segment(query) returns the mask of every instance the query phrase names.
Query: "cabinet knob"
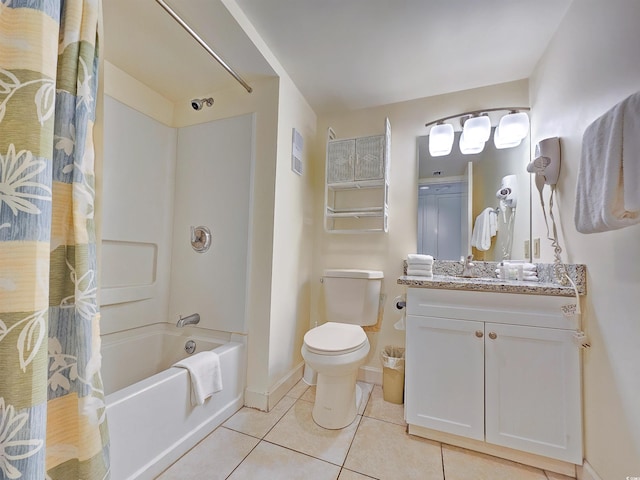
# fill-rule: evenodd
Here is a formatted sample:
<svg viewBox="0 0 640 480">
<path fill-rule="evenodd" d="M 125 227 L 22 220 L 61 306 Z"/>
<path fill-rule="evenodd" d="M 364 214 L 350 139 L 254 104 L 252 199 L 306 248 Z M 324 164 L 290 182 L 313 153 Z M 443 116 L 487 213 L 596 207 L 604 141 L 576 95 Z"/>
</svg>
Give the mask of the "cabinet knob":
<svg viewBox="0 0 640 480">
<path fill-rule="evenodd" d="M 490 332 L 489 334 L 489 338 L 493 340 L 497 338 L 497 334 L 494 332 Z"/>
<path fill-rule="evenodd" d="M 478 329 L 475 333 L 476 337 L 481 338 L 485 335 L 484 334 L 483 331 L 479 330 Z"/>
</svg>

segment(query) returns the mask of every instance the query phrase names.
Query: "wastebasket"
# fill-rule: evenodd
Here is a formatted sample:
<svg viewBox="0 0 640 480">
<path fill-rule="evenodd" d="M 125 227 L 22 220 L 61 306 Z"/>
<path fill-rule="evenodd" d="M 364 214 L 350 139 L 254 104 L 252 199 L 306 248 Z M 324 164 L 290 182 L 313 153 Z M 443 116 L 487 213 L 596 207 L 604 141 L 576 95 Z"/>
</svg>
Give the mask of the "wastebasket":
<svg viewBox="0 0 640 480">
<path fill-rule="evenodd" d="M 405 358 L 405 348 L 394 346 L 386 346 L 381 353 L 383 368 L 383 398 L 385 401 L 397 404 L 403 404 L 404 390 Z"/>
</svg>

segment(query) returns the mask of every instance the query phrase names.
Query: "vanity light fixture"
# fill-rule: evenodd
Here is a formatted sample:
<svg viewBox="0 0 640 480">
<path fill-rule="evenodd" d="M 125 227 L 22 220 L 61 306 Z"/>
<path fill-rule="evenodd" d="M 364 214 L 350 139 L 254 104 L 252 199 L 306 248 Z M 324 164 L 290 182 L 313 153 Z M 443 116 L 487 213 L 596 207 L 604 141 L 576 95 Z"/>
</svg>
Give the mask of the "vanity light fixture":
<svg viewBox="0 0 640 480">
<path fill-rule="evenodd" d="M 426 127 L 433 126 L 429 135 L 429 151 L 432 157 L 449 155 L 454 138 L 454 125 L 444 122 L 448 120 L 457 119 L 462 127 L 459 144 L 461 153 L 466 154 L 472 154 L 479 153 L 484 149 L 484 145 L 491 135 L 492 123 L 492 117 L 497 125 L 494 131 L 494 145 L 500 149 L 518 146 L 529 132 L 529 118 L 527 112 L 530 107 L 498 107 L 462 113 L 441 118 L 425 124 Z M 506 112 L 497 123 L 495 115 L 489 116 L 489 112 Z"/>
<path fill-rule="evenodd" d="M 431 156 L 435 157 L 448 155 L 451 152 L 454 139 L 454 130 L 452 124 L 442 123 L 432 126 L 429 136 L 429 151 Z"/>
</svg>

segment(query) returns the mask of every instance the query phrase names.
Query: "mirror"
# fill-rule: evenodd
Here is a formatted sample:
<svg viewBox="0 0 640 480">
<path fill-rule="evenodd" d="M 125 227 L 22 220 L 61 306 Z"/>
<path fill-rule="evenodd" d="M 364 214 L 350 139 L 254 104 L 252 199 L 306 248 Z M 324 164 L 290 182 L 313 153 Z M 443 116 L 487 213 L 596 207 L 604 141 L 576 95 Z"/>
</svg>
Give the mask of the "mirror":
<svg viewBox="0 0 640 480">
<path fill-rule="evenodd" d="M 530 176 L 526 169 L 530 156 L 530 138 L 529 134 L 517 147 L 497 149 L 493 143 L 494 126 L 482 152 L 474 154 L 461 154 L 459 146 L 460 131 L 456 132 L 451 154 L 432 158 L 429 152 L 429 135 L 417 137 L 417 146 L 419 170 L 418 201 L 418 252 L 432 255 L 438 260 L 456 260 L 471 253 L 477 261 L 499 261 L 506 259 L 531 261 L 531 213 Z M 491 235 L 491 222 L 495 222 L 495 235 Z M 497 213 L 490 215 L 488 208 Z M 474 226 L 478 229 L 474 238 Z"/>
</svg>

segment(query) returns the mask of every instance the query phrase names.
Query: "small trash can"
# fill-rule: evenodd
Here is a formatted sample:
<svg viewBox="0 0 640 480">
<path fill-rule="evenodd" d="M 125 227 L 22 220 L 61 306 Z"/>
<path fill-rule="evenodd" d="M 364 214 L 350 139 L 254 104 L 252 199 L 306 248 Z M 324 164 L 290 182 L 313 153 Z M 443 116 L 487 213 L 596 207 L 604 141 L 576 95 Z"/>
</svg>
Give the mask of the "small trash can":
<svg viewBox="0 0 640 480">
<path fill-rule="evenodd" d="M 381 357 L 383 365 L 383 398 L 385 401 L 397 404 L 403 404 L 404 390 L 405 358 L 405 348 L 394 346 L 386 346 L 381 353 Z"/>
</svg>

